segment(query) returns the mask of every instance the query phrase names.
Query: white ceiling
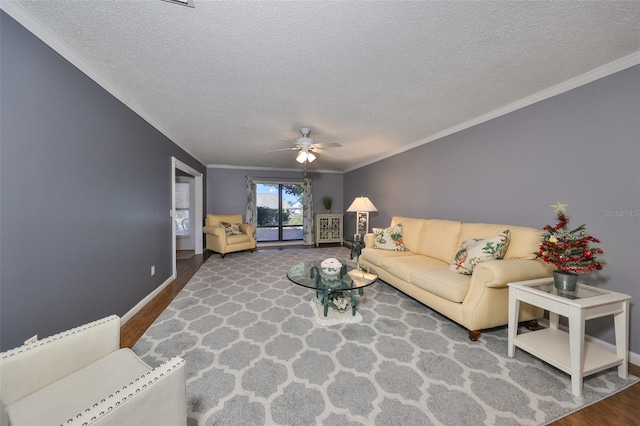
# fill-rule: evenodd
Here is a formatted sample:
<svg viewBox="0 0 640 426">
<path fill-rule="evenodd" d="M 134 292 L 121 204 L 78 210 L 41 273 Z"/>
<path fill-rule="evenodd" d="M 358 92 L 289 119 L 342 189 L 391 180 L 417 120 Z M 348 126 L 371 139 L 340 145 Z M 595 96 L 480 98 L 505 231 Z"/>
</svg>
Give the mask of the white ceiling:
<svg viewBox="0 0 640 426">
<path fill-rule="evenodd" d="M 601 76 L 589 71 L 602 67 L 602 75 L 640 62 L 640 1 L 471 2 L 415 1 L 226 1 L 194 0 L 195 9 L 157 0 L 4 0 L 1 7 L 204 164 L 291 169 L 303 167 L 294 161 L 295 152 L 264 152 L 292 146 L 280 139 L 296 139 L 299 127 L 310 127 L 315 142 L 340 142 L 344 147 L 322 151 L 308 169 L 344 172 L 383 158 Z"/>
</svg>

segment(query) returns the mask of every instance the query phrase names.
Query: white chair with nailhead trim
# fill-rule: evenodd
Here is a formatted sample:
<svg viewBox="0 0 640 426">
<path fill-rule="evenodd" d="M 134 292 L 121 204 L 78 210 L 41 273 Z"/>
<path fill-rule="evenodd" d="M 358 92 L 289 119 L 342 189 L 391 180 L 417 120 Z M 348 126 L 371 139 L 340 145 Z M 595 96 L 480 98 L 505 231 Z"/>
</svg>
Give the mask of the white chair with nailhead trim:
<svg viewBox="0 0 640 426">
<path fill-rule="evenodd" d="M 0 425 L 18 426 L 23 425 L 187 425 L 186 398 L 186 365 L 183 359 L 174 357 L 155 368 L 151 368 L 127 348 L 120 349 L 120 318 L 114 315 L 0 354 Z"/>
</svg>

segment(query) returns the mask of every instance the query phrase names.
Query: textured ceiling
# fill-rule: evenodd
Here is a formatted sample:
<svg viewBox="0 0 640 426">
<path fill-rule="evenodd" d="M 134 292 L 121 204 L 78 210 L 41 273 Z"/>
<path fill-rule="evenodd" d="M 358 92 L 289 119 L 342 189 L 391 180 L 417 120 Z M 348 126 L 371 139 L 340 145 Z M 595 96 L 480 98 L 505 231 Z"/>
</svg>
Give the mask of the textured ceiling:
<svg viewBox="0 0 640 426">
<path fill-rule="evenodd" d="M 309 169 L 346 171 L 430 140 L 436 136 L 558 84 L 640 51 L 640 1 L 475 2 L 409 1 L 400 2 L 236 1 L 194 0 L 195 9 L 156 0 L 3 0 L 3 9 L 18 10 L 59 39 L 104 86 L 204 164 L 292 169 L 298 167 L 294 152 L 264 152 L 292 146 L 280 139 L 296 139 L 299 127 L 310 127 L 315 142 L 339 142 L 344 146 L 322 151 Z"/>
</svg>

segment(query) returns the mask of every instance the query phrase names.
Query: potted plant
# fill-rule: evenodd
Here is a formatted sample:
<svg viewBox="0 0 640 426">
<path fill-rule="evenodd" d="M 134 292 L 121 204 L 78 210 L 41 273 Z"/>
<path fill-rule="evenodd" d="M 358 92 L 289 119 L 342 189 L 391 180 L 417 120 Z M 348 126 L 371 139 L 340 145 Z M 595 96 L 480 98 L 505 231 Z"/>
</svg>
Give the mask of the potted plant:
<svg viewBox="0 0 640 426">
<path fill-rule="evenodd" d="M 557 269 L 554 273 L 554 283 L 558 289 L 566 291 L 574 291 L 577 283 L 578 274 L 586 273 L 603 268 L 605 262 L 599 262 L 596 255 L 603 253 L 602 249 L 595 247 L 590 247 L 591 243 L 600 243 L 598 239 L 588 235 L 584 224 L 574 229 L 567 229 L 569 220 L 565 215 L 566 205 L 559 202 L 552 206 L 557 214 L 558 223 L 554 226 L 547 225 L 543 228 L 546 233 L 542 237 L 538 252 L 536 253 L 537 257 L 548 263 L 555 265 Z"/>
<path fill-rule="evenodd" d="M 330 214 L 333 201 L 333 199 L 331 196 L 327 195 L 325 195 L 324 197 L 323 195 L 322 202 L 328 214 L 329 212 Z"/>
</svg>

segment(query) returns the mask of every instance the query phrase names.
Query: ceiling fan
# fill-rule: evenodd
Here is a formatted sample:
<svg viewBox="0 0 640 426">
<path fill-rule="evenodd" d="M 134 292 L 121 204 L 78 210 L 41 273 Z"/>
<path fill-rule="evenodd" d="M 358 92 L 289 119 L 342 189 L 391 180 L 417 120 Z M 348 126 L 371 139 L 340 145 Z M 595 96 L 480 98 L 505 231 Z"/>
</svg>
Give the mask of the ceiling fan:
<svg viewBox="0 0 640 426">
<path fill-rule="evenodd" d="M 310 128 L 301 128 L 300 131 L 302 137 L 296 139 L 294 147 L 267 151 L 267 152 L 290 151 L 299 151 L 299 152 L 295 160 L 302 164 L 312 162 L 317 158 L 315 154 L 321 149 L 332 147 L 341 147 L 342 145 L 338 143 L 314 143 L 313 139 L 309 137 L 310 132 Z"/>
</svg>

